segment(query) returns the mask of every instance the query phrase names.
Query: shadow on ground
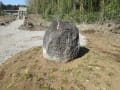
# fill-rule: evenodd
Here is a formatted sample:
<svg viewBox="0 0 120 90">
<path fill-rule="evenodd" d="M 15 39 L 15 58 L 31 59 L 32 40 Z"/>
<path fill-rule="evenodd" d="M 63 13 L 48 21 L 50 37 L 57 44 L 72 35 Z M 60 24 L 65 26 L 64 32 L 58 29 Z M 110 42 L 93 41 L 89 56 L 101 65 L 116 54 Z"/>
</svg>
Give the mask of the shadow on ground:
<svg viewBox="0 0 120 90">
<path fill-rule="evenodd" d="M 79 53 L 77 57 L 67 62 L 70 62 L 76 60 L 78 58 L 80 58 L 87 54 L 89 51 L 89 49 L 85 47 L 80 47 Z"/>
<path fill-rule="evenodd" d="M 80 47 L 80 52 L 79 50 L 78 58 L 82 57 L 89 52 L 89 49 L 85 47 Z"/>
</svg>

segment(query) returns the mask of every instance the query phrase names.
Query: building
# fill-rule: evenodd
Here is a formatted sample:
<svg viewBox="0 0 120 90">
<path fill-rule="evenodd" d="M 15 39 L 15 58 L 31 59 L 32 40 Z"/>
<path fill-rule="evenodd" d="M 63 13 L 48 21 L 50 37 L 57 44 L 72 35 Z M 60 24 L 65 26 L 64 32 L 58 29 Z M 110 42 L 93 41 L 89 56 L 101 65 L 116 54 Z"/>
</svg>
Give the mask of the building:
<svg viewBox="0 0 120 90">
<path fill-rule="evenodd" d="M 17 9 L 19 10 L 3 10 L 5 14 L 12 14 L 18 16 L 19 19 L 21 19 L 25 17 L 27 13 L 27 7 L 25 6 L 21 6 Z"/>
<path fill-rule="evenodd" d="M 18 15 L 19 19 L 24 18 L 26 16 L 27 12 L 27 7 L 24 6 L 20 6 L 18 11 Z"/>
</svg>

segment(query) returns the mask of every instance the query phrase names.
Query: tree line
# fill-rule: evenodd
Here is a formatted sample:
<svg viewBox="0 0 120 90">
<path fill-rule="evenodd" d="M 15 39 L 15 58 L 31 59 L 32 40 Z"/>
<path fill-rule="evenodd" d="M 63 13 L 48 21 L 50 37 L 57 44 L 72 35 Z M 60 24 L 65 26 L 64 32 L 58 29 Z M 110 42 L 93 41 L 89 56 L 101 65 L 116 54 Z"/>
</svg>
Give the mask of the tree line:
<svg viewBox="0 0 120 90">
<path fill-rule="evenodd" d="M 20 5 L 9 5 L 11 4 L 7 5 L 3 4 L 0 0 L 0 15 L 4 15 L 4 14 L 3 10 L 18 10 L 18 9 Z"/>
<path fill-rule="evenodd" d="M 116 20 L 120 19 L 120 0 L 28 0 L 28 12 L 30 13 L 34 13 L 42 15 L 44 18 L 48 18 L 48 19 L 50 18 L 57 17 L 68 20 L 80 22 L 83 21 L 89 22 L 90 21 L 96 21 L 100 20 L 98 21 L 112 20 L 116 19 Z"/>
</svg>

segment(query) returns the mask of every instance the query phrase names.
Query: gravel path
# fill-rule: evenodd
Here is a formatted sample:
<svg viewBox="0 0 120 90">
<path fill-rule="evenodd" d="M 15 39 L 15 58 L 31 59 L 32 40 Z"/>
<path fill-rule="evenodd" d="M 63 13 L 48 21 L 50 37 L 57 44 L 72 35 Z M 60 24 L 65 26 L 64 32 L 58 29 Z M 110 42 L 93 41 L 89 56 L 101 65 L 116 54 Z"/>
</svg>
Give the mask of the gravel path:
<svg viewBox="0 0 120 90">
<path fill-rule="evenodd" d="M 0 63 L 4 62 L 7 59 L 17 53 L 21 51 L 22 50 L 24 50 L 30 48 L 34 46 L 38 46 L 42 45 L 42 38 L 44 34 L 44 31 L 29 31 L 19 30 L 18 27 L 23 24 L 24 20 L 17 20 L 13 22 L 9 25 L 4 27 L 0 27 Z"/>
<path fill-rule="evenodd" d="M 23 24 L 24 20 L 17 20 L 13 22 L 10 25 L 2 27 L 0 27 L 0 63 L 6 62 L 4 61 L 6 60 L 15 54 L 23 50 L 30 48 L 34 46 L 42 46 L 42 40 L 45 32 L 43 31 L 29 31 L 19 30 L 18 27 Z M 87 45 L 86 44 L 86 37 L 80 34 L 80 42 L 81 46 Z"/>
</svg>

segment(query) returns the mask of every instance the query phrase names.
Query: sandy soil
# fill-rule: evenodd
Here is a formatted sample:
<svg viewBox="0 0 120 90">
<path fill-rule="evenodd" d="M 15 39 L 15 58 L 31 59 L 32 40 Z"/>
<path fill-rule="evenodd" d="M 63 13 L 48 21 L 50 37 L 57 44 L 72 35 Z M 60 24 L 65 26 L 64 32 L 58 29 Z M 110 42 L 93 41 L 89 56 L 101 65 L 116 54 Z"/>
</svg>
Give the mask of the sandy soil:
<svg viewBox="0 0 120 90">
<path fill-rule="evenodd" d="M 109 30 L 104 31 L 105 27 L 103 30 L 100 30 L 101 26 L 98 31 L 98 26 L 94 25 L 90 26 L 84 24 L 80 27 L 78 26 L 81 34 L 80 35 L 80 42 L 81 48 L 79 57 L 67 63 L 59 63 L 51 62 L 47 60 L 43 57 L 42 50 L 42 41 L 44 33 L 44 31 L 29 31 L 19 30 L 18 27 L 23 24 L 24 20 L 16 20 L 16 21 L 10 24 L 9 26 L 5 27 L 0 27 L 0 61 L 3 62 L 7 59 L 8 60 L 4 63 L 0 65 L 0 90 L 120 90 L 120 34 L 116 34 L 109 32 Z M 38 47 L 30 48 L 33 47 L 34 46 L 40 46 Z"/>
<path fill-rule="evenodd" d="M 0 16 L 0 26 L 4 26 L 9 24 L 17 18 L 13 15 L 3 15 L 5 16 Z"/>
<path fill-rule="evenodd" d="M 49 26 L 51 22 L 49 22 L 43 19 L 40 15 L 30 14 L 31 15 L 27 15 L 25 19 L 24 24 L 20 26 L 20 29 L 24 30 L 33 31 L 43 31 L 47 30 L 47 29 Z"/>
<path fill-rule="evenodd" d="M 31 48 L 31 49 L 24 51 L 21 52 L 11 58 L 7 60 L 7 62 L 3 64 L 0 68 L 0 84 L 1 90 L 119 90 L 120 88 L 120 36 L 115 34 L 106 32 L 107 33 L 92 31 L 82 31 L 81 33 L 87 37 L 88 43 L 86 47 L 81 47 L 81 52 L 79 57 L 67 63 L 56 63 L 48 61 L 43 57 L 42 52 L 42 48 L 40 47 Z"/>
</svg>

